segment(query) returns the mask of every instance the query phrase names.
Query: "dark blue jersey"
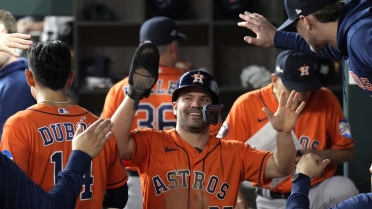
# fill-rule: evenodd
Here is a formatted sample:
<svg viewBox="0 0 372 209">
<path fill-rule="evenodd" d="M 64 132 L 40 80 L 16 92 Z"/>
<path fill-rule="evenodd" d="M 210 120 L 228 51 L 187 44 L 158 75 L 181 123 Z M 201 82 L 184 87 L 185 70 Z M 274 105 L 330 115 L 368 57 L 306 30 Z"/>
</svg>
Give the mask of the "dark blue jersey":
<svg viewBox="0 0 372 209">
<path fill-rule="evenodd" d="M 297 50 L 306 51 L 322 57 L 338 60 L 344 59 L 348 61 L 349 67 L 351 71 L 351 74 L 356 83 L 370 95 L 372 95 L 372 0 L 353 0 L 346 4 L 340 16 L 338 24 L 337 39 L 338 48 L 329 46 L 320 52 L 316 53 L 312 52 L 309 46 L 304 39 L 300 37 L 297 33 L 280 31 L 277 31 L 274 38 L 274 45 L 278 48 L 294 49 Z"/>
<path fill-rule="evenodd" d="M 294 182 L 293 182 L 291 195 L 289 197 L 286 204 L 286 209 L 309 209 L 309 205 L 310 205 L 308 197 L 308 195 L 310 187 L 310 178 L 301 178 Z M 332 209 L 371 209 L 372 207 L 372 193 L 363 193 L 352 197 L 337 204 L 336 206 L 332 207 Z"/>
<path fill-rule="evenodd" d="M 24 172 L 13 162 L 4 155 L 0 153 L 0 208 L 9 209 L 16 209 L 20 208 L 25 209 L 72 209 L 75 207 L 76 201 L 81 189 L 83 175 L 91 162 L 91 157 L 83 152 L 76 150 L 72 152 L 65 169 L 58 174 L 59 178 L 57 183 L 52 190 L 47 193 L 38 185 L 28 178 Z"/>
</svg>

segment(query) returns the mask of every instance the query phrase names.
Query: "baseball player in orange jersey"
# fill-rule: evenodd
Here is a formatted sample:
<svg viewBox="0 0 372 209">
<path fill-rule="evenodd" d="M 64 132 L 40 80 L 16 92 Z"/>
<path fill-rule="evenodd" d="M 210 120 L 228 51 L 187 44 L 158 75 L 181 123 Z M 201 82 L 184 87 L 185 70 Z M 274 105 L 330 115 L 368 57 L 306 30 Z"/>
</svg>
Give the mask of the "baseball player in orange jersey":
<svg viewBox="0 0 372 209">
<path fill-rule="evenodd" d="M 38 104 L 30 107 L 26 110 L 19 112 L 8 119 L 4 127 L 3 138 L 1 142 L 1 150 L 9 153 L 21 169 L 36 183 L 48 191 L 56 184 L 58 172 L 64 169 L 71 151 L 71 142 L 78 123 L 86 128 L 98 118 L 79 106 L 71 104 L 66 95 L 67 88 L 72 84 L 73 74 L 71 67 L 71 57 L 69 49 L 63 42 L 55 41 L 53 42 L 42 42 L 32 45 L 28 51 L 29 68 L 26 72 L 27 81 Z M 93 161 L 84 176 L 83 186 L 75 208 L 102 208 L 102 206 L 121 208 L 125 206 L 127 193 L 127 175 L 120 161 L 118 150 L 114 137 L 112 137 Z"/>
<path fill-rule="evenodd" d="M 152 88 L 151 97 L 142 99 L 140 103 L 132 124 L 131 130 L 138 128 L 152 128 L 160 130 L 170 129 L 176 127 L 176 120 L 173 114 L 171 99 L 174 91 L 176 87 L 177 81 L 184 72 L 184 70 L 176 67 L 179 51 L 178 42 L 187 36 L 178 32 L 171 32 L 176 30 L 175 23 L 170 18 L 164 17 L 155 17 L 148 20 L 141 26 L 139 38 L 141 43 L 145 41 L 150 41 L 158 47 L 160 53 L 159 64 L 159 72 L 158 79 L 154 87 Z M 106 118 L 111 118 L 115 111 L 119 106 L 123 100 L 128 86 L 128 76 L 114 85 L 107 94 L 101 117 Z M 127 167 L 127 172 L 130 177 L 128 181 L 128 185 L 129 189 L 128 194 L 128 202 L 125 208 L 132 209 L 138 209 L 142 208 L 142 196 L 140 179 L 136 168 L 131 167 Z M 216 134 L 223 123 L 215 125 L 211 125 L 211 132 Z"/>
<path fill-rule="evenodd" d="M 317 67 L 328 67 L 318 65 L 319 60 L 303 53 L 292 51 L 284 51 L 277 57 L 276 70 L 272 77 L 272 84 L 257 90 L 242 95 L 235 101 L 218 135 L 224 139 L 233 139 L 248 143 L 261 149 L 267 149 L 262 144 L 272 145 L 275 141 L 274 135 L 270 136 L 272 132 L 267 117 L 259 111 L 265 106 L 274 112 L 278 107 L 278 92 L 284 89 L 285 91 L 294 90 L 301 92 L 301 100 L 306 101 L 307 105 L 299 117 L 294 129 L 294 133 L 298 139 L 298 149 L 303 153 L 314 152 L 324 159 L 330 159 L 331 163 L 320 177 L 312 180 L 310 194 L 311 208 L 317 209 L 328 208 L 358 192 L 353 183 L 347 178 L 339 176 L 334 176 L 337 165 L 352 159 L 354 152 L 354 145 L 348 123 L 344 116 L 341 108 L 337 99 L 328 89 L 320 87 L 320 82 L 314 75 Z M 256 200 L 258 208 L 285 208 L 286 198 L 290 192 L 292 186 L 291 177 L 262 185 L 256 185 L 267 189 L 257 188 L 258 196 Z M 242 117 L 245 113 L 249 113 L 251 117 Z M 341 190 L 339 185 L 343 185 Z"/>
<path fill-rule="evenodd" d="M 172 107 L 177 119 L 176 129 L 167 130 L 139 129 L 130 132 L 134 116 L 140 100 L 149 93 L 157 79 L 157 64 L 154 60 L 150 65 L 151 49 L 143 46 L 138 49 L 136 54 L 147 52 L 147 66 L 135 64 L 138 57 L 133 59 L 129 77 L 129 84 L 127 95 L 112 117 L 113 127 L 113 133 L 121 138 L 116 138 L 121 156 L 126 160 L 130 160 L 131 164 L 138 167 L 144 194 L 144 200 L 143 208 L 207 208 L 211 209 L 224 208 L 233 208 L 235 204 L 240 182 L 244 180 L 250 180 L 263 184 L 270 180 L 270 178 L 288 175 L 294 166 L 295 158 L 295 149 L 290 133 L 300 112 L 304 108 L 304 103 L 298 106 L 298 95 L 292 92 L 287 103 L 284 99 L 284 92 L 281 97 L 279 110 L 274 114 L 265 110 L 274 126 L 278 131 L 277 137 L 278 149 L 274 153 L 256 150 L 246 144 L 239 142 L 222 141 L 209 133 L 209 123 L 203 117 L 204 109 L 208 109 L 207 105 L 218 104 L 218 87 L 216 82 L 208 73 L 200 71 L 188 71 L 178 80 L 177 87 L 172 96 Z"/>
</svg>

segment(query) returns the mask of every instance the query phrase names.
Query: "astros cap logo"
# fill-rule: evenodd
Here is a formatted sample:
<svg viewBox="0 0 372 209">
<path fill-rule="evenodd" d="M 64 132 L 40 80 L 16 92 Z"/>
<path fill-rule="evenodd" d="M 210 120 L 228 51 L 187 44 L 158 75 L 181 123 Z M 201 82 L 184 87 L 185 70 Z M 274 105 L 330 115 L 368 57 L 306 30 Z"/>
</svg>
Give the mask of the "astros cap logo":
<svg viewBox="0 0 372 209">
<path fill-rule="evenodd" d="M 200 72 L 200 70 L 198 73 L 191 76 L 193 79 L 194 77 L 193 83 L 197 83 L 196 82 L 203 84 L 203 79 L 205 79 L 204 75 L 201 75 Z"/>
<path fill-rule="evenodd" d="M 297 69 L 297 70 L 301 72 L 300 76 L 302 77 L 303 76 L 309 76 L 309 72 L 310 66 L 306 66 L 304 63 L 304 66 Z"/>
</svg>

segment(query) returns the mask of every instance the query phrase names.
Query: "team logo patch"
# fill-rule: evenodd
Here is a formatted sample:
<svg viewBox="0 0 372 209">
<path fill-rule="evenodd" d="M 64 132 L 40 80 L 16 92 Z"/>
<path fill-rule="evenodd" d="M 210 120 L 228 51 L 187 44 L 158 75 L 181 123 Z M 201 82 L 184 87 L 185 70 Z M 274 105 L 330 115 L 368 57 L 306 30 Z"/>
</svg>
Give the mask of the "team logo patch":
<svg viewBox="0 0 372 209">
<path fill-rule="evenodd" d="M 340 120 L 339 124 L 339 128 L 340 134 L 348 138 L 351 138 L 351 133 L 350 126 L 348 120 L 344 119 L 342 120 Z"/>
<path fill-rule="evenodd" d="M 302 13 L 302 10 L 300 9 L 295 9 L 296 14 L 298 15 Z"/>
<path fill-rule="evenodd" d="M 191 76 L 193 79 L 194 77 L 193 83 L 197 83 L 196 82 L 203 84 L 203 80 L 205 79 L 204 75 L 201 75 L 200 72 L 200 70 L 198 73 Z"/>
<path fill-rule="evenodd" d="M 299 68 L 298 67 L 298 71 L 302 72 L 301 73 L 300 75 L 301 77 L 305 76 L 309 76 L 309 72 L 310 66 L 306 66 L 304 63 L 304 66 Z"/>
<path fill-rule="evenodd" d="M 227 122 L 225 121 L 222 125 L 216 137 L 218 138 L 222 138 L 221 139 L 225 137 L 227 134 L 229 130 L 229 126 Z"/>
<path fill-rule="evenodd" d="M 5 150 L 4 150 L 1 152 L 11 160 L 13 160 L 13 157 L 11 153 L 9 152 L 11 151 Z"/>
<path fill-rule="evenodd" d="M 60 114 L 69 114 L 70 112 L 65 108 L 58 108 L 59 115 Z"/>
</svg>

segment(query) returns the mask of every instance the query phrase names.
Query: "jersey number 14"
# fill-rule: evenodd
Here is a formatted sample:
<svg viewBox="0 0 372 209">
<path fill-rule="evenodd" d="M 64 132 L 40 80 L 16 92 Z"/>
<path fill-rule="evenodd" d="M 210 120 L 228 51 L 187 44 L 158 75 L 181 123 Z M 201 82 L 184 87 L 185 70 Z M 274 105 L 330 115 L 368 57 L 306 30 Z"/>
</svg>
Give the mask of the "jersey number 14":
<svg viewBox="0 0 372 209">
<path fill-rule="evenodd" d="M 80 199 L 83 200 L 87 200 L 92 199 L 93 195 L 93 192 L 91 188 L 94 182 L 94 178 L 92 175 L 92 161 L 90 165 L 88 168 L 83 177 L 83 181 L 82 186 L 83 186 L 83 190 L 80 195 Z M 63 153 L 62 151 L 58 151 L 53 153 L 50 157 L 50 162 L 54 164 L 54 184 L 56 184 L 58 180 L 58 173 L 63 170 L 63 163 L 62 165 L 63 159 Z"/>
</svg>

